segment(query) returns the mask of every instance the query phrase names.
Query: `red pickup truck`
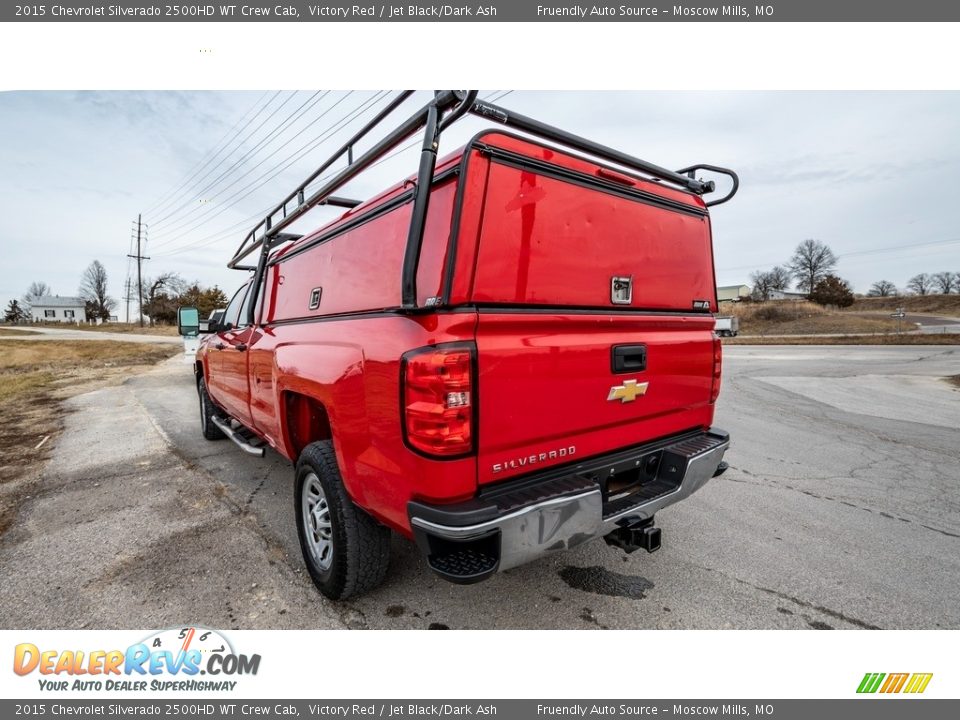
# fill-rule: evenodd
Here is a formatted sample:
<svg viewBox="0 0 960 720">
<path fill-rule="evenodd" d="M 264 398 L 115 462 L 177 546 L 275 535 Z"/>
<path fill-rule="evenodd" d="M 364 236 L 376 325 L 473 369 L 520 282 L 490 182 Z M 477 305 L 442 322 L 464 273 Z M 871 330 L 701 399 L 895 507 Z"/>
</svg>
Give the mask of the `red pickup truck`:
<svg viewBox="0 0 960 720">
<path fill-rule="evenodd" d="M 411 95 L 401 94 L 248 234 L 228 265 L 250 275 L 201 343 L 195 368 L 203 434 L 210 441 L 227 436 L 248 452 L 260 456 L 268 446 L 295 463 L 295 515 L 306 566 L 320 591 L 335 599 L 374 589 L 386 574 L 391 529 L 417 542 L 432 570 L 451 582 L 468 583 L 599 536 L 627 551 L 660 548 L 654 512 L 686 497 L 724 469 L 728 434 L 712 426 L 721 373 L 721 344 L 714 332 L 715 286 L 709 206 L 729 199 L 738 187 L 734 172 L 709 165 L 670 171 L 478 99 L 474 91 L 442 91 L 364 153 L 354 157 L 355 145 Z M 333 193 L 406 139 L 424 133 L 418 173 L 363 203 Z M 481 132 L 461 149 L 437 161 L 440 131 L 468 113 L 509 127 Z M 347 208 L 336 220 L 303 236 L 282 231 L 318 204 Z M 698 169 L 722 173 L 733 179 L 727 196 L 705 203 L 715 184 L 695 177 Z M 344 156 L 350 162 L 330 180 L 320 176 Z"/>
</svg>

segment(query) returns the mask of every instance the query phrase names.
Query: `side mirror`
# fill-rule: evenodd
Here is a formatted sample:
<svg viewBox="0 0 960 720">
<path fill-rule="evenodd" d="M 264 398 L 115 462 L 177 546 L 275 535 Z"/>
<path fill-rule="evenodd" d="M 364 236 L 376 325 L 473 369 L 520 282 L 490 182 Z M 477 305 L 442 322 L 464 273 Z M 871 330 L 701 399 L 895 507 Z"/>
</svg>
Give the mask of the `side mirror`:
<svg viewBox="0 0 960 720">
<path fill-rule="evenodd" d="M 199 312 L 196 307 L 180 307 L 177 314 L 178 326 L 178 332 L 181 336 L 190 337 L 194 337 L 198 335 L 200 330 Z"/>
<path fill-rule="evenodd" d="M 201 332 L 212 333 L 216 333 L 223 332 L 229 329 L 222 321 L 224 313 L 224 309 L 217 309 L 212 311 L 208 319 L 201 327 Z"/>
</svg>

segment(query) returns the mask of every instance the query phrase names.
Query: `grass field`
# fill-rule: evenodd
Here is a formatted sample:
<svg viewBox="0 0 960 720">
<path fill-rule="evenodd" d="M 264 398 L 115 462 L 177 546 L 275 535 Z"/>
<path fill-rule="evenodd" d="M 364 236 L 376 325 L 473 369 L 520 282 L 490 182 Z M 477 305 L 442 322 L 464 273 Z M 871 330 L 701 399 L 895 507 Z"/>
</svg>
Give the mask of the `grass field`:
<svg viewBox="0 0 960 720">
<path fill-rule="evenodd" d="M 863 317 L 830 310 L 814 303 L 785 301 L 772 301 L 764 303 L 749 303 L 725 304 L 720 310 L 720 314 L 732 314 L 740 319 L 740 334 L 754 336 L 775 335 L 882 333 L 897 332 L 897 322 L 889 317 Z"/>
<path fill-rule="evenodd" d="M 141 328 L 137 323 L 111 323 L 99 325 L 83 324 L 78 325 L 68 324 L 49 323 L 42 326 L 45 327 L 67 329 L 94 332 L 124 333 L 173 336 L 178 335 L 176 326 L 166 325 L 158 325 L 151 327 L 147 325 Z M 6 334 L 17 333 L 13 330 Z"/>
<path fill-rule="evenodd" d="M 0 353 L 0 483 L 6 482 L 24 473 L 44 456 L 51 443 L 49 439 L 37 448 L 44 439 L 56 434 L 60 426 L 60 401 L 65 398 L 126 377 L 135 368 L 143 368 L 182 352 L 178 346 L 116 341 L 85 341 L 39 342 L 27 340 L 4 340 Z"/>
<path fill-rule="evenodd" d="M 0 336 L 15 336 L 34 335 L 39 334 L 34 331 L 26 330 L 20 330 L 12 329 L 0 326 Z"/>
</svg>

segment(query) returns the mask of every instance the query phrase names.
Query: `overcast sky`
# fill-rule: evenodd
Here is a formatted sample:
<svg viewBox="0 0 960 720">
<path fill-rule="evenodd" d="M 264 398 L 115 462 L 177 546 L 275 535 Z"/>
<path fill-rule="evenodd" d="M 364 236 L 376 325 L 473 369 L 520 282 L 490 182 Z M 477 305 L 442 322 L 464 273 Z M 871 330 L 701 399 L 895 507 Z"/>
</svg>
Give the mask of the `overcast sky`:
<svg viewBox="0 0 960 720">
<path fill-rule="evenodd" d="M 130 271 L 131 223 L 141 211 L 147 226 L 145 276 L 169 271 L 232 291 L 243 279 L 224 265 L 255 217 L 282 198 L 384 101 L 376 92 L 16 92 L 0 94 L 0 242 L 3 247 L 0 304 L 22 295 L 30 281 L 43 280 L 61 295 L 76 295 L 82 270 L 95 258 L 105 263 L 122 320 L 124 281 Z M 960 178 L 960 93 L 636 92 L 516 92 L 503 99 L 501 104 L 671 168 L 702 162 L 733 167 L 743 183 L 735 200 L 712 210 L 718 284 L 747 283 L 750 271 L 786 262 L 797 243 L 808 237 L 823 240 L 839 255 L 838 273 L 864 293 L 875 280 L 888 279 L 902 288 L 913 274 L 960 269 L 960 237 L 954 181 Z M 415 147 L 371 170 L 349 188 L 349 194 L 363 198 L 416 171 Z M 472 117 L 445 134 L 441 154 L 457 147 L 485 123 Z M 297 227 L 302 232 L 332 216 L 322 208 Z"/>
</svg>

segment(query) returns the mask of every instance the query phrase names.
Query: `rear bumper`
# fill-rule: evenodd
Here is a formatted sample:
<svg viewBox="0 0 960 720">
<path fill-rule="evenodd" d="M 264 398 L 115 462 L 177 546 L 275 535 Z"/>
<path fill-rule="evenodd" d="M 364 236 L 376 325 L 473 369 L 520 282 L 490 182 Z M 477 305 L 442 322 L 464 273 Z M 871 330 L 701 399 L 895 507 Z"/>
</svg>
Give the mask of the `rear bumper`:
<svg viewBox="0 0 960 720">
<path fill-rule="evenodd" d="M 444 578 L 461 584 L 481 581 L 496 572 L 521 565 L 551 552 L 572 548 L 594 538 L 603 536 L 622 526 L 650 520 L 658 510 L 690 496 L 716 474 L 730 442 L 728 433 L 712 428 L 613 453 L 569 466 L 515 480 L 482 492 L 477 498 L 457 505 L 441 506 L 410 502 L 408 510 L 415 539 L 433 569 Z"/>
</svg>

